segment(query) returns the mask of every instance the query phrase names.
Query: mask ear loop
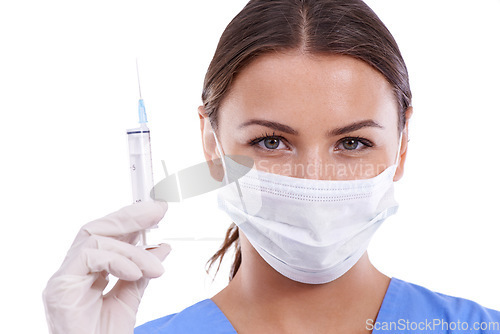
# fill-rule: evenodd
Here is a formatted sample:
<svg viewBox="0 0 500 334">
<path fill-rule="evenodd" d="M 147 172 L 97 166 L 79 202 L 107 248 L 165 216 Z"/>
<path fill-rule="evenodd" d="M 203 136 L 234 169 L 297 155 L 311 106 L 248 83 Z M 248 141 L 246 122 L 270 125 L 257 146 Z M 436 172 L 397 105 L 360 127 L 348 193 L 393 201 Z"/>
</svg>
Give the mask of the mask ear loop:
<svg viewBox="0 0 500 334">
<path fill-rule="evenodd" d="M 396 164 L 395 162 L 396 169 L 399 166 L 400 160 L 401 146 L 402 142 L 403 132 L 401 132 L 399 136 L 399 141 L 397 154 L 396 159 Z"/>
<path fill-rule="evenodd" d="M 224 172 L 223 180 L 226 186 L 229 182 L 227 171 L 228 173 L 227 168 L 225 162 L 225 155 L 219 142 L 216 135 L 214 130 L 212 128 L 212 133 L 213 133 L 217 149 L 220 156 Z"/>
<path fill-rule="evenodd" d="M 216 135 L 215 131 L 212 129 L 212 133 L 213 133 L 216 144 L 217 150 L 218 150 L 221 157 L 222 165 L 223 165 L 224 175 L 223 180 L 225 180 L 225 185 L 228 185 L 229 183 L 228 170 L 225 163 L 225 158 L 226 156 L 222 149 L 222 147 L 219 142 Z M 248 212 L 245 204 L 243 200 L 243 197 L 241 189 L 239 183 L 238 179 L 235 179 L 234 181 L 236 185 L 242 206 L 244 212 L 248 214 Z"/>
</svg>

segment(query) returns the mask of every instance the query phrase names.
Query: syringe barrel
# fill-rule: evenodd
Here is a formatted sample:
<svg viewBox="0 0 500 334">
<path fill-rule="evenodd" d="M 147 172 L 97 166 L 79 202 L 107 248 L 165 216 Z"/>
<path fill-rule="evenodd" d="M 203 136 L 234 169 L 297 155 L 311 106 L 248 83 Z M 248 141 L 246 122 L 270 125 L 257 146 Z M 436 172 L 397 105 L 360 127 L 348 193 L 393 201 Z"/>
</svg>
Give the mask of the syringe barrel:
<svg viewBox="0 0 500 334">
<path fill-rule="evenodd" d="M 150 139 L 150 133 L 149 129 L 145 124 L 141 124 L 141 127 L 127 130 L 129 148 L 130 166 L 132 186 L 133 203 L 148 201 L 152 201 L 150 194 L 154 186 Z"/>
</svg>

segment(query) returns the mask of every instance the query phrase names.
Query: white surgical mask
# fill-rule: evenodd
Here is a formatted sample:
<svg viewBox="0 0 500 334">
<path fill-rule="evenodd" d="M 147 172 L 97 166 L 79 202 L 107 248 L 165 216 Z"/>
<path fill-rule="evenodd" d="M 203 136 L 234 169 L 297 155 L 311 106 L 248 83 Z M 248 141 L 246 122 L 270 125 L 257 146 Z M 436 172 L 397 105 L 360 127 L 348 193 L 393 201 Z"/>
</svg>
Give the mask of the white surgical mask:
<svg viewBox="0 0 500 334">
<path fill-rule="evenodd" d="M 373 178 L 354 180 L 322 180 L 297 178 L 270 173 L 247 167 L 224 155 L 214 131 L 215 140 L 223 162 L 226 185 L 218 190 L 218 204 L 220 209 L 226 212 L 244 234 L 255 249 L 268 264 L 284 276 L 295 281 L 311 284 L 321 284 L 330 282 L 340 277 L 353 267 L 367 249 L 370 239 L 383 221 L 397 211 L 398 205 L 394 198 L 394 184 L 393 180 L 397 167 L 399 155 L 399 148 L 395 163 Z"/>
</svg>

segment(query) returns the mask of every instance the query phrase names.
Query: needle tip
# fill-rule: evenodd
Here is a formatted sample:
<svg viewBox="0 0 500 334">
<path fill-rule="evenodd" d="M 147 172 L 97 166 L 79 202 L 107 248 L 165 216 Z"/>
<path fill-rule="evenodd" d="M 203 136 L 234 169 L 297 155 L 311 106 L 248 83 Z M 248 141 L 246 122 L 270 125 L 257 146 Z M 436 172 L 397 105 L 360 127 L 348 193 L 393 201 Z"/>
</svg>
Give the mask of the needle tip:
<svg viewBox="0 0 500 334">
<path fill-rule="evenodd" d="M 138 83 L 139 91 L 140 99 L 142 99 L 141 87 L 140 82 L 139 72 L 138 65 L 138 59 L 136 56 L 136 67 L 137 75 Z"/>
</svg>

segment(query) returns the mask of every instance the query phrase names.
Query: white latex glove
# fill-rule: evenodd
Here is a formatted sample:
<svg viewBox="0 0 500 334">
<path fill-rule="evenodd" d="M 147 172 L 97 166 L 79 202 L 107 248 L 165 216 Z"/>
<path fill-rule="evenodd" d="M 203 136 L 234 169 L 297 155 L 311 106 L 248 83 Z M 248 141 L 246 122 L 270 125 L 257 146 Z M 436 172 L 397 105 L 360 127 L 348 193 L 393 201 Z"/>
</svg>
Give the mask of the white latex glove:
<svg viewBox="0 0 500 334">
<path fill-rule="evenodd" d="M 133 334 L 138 306 L 149 280 L 160 276 L 165 272 L 161 263 L 171 251 L 169 244 L 163 244 L 158 248 L 147 250 L 134 246 L 139 241 L 139 231 L 154 226 L 162 219 L 168 208 L 167 202 L 151 201 L 129 205 L 113 213 L 84 225 L 77 235 L 60 268 L 50 279 L 43 293 L 43 297 L 50 333 L 55 334 Z M 108 282 L 108 272 L 119 279 L 115 286 L 104 296 L 103 292 Z"/>
</svg>

